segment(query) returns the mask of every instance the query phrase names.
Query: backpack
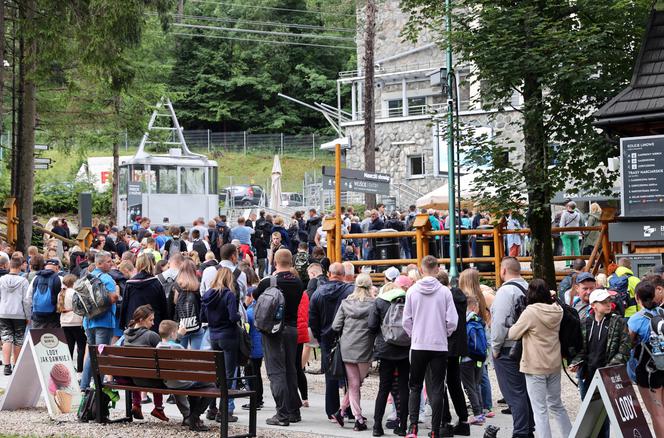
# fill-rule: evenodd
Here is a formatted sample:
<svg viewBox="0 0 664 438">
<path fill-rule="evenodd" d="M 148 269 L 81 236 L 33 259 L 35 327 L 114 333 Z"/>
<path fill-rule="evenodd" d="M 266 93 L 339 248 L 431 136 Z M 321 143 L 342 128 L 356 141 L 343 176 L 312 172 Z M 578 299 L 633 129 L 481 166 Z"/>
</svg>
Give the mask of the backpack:
<svg viewBox="0 0 664 438">
<path fill-rule="evenodd" d="M 158 273 L 157 277 L 163 289 L 165 296 L 167 300 L 167 305 L 168 319 L 173 319 L 175 312 L 174 291 L 174 287 L 176 284 L 176 279 L 171 277 L 166 278 L 162 273 Z"/>
<path fill-rule="evenodd" d="M 614 273 L 609 279 L 609 289 L 617 293 L 616 300 L 620 303 L 619 306 L 623 309 L 627 309 L 628 307 L 636 305 L 635 298 L 631 297 L 628 288 L 629 283 L 629 279 L 632 275 L 628 274 L 621 276 L 619 276 Z"/>
<path fill-rule="evenodd" d="M 85 391 L 77 412 L 77 418 L 79 422 L 87 422 L 96 420 L 96 406 L 97 406 L 95 390 L 94 388 L 88 388 Z M 108 422 L 110 413 L 109 404 L 114 408 L 116 403 L 119 399 L 119 392 L 107 388 L 103 388 L 101 394 L 101 406 L 102 422 Z"/>
<path fill-rule="evenodd" d="M 304 284 L 308 283 L 309 278 L 308 275 L 307 270 L 310 264 L 309 257 L 308 253 L 304 252 L 298 252 L 294 259 L 294 266 L 303 283 Z"/>
<path fill-rule="evenodd" d="M 170 259 L 171 256 L 182 252 L 181 248 L 181 244 L 182 240 L 178 237 L 179 238 L 175 238 L 171 239 L 171 242 L 169 246 L 168 255 L 167 259 Z"/>
<path fill-rule="evenodd" d="M 648 342 L 642 342 L 642 351 L 647 350 L 651 357 L 651 361 L 646 368 L 649 373 L 657 371 L 664 371 L 664 310 L 661 308 L 656 308 L 657 313 L 655 316 L 645 311 L 644 316 L 650 321 L 650 336 Z"/>
<path fill-rule="evenodd" d="M 32 308 L 32 312 L 38 316 L 41 315 L 50 315 L 56 312 L 56 303 L 53 302 L 52 297 L 52 292 L 50 282 L 51 277 L 38 276 L 36 277 L 33 289 Z"/>
<path fill-rule="evenodd" d="M 205 261 L 205 256 L 208 250 L 204 242 L 200 239 L 193 241 L 192 248 L 193 250 L 197 252 L 201 261 Z"/>
<path fill-rule="evenodd" d="M 254 310 L 254 323 L 256 328 L 262 333 L 268 335 L 278 334 L 283 328 L 283 324 L 285 304 L 285 300 L 282 292 L 277 286 L 277 278 L 273 275 L 270 279 L 270 286 L 257 298 Z"/>
<path fill-rule="evenodd" d="M 560 326 L 559 337 L 561 348 L 561 357 L 569 362 L 583 349 L 583 337 L 581 327 L 581 321 L 578 312 L 572 307 L 557 298 L 557 302 L 561 307 L 563 311 L 563 314 Z"/>
<path fill-rule="evenodd" d="M 388 309 L 381 324 L 381 333 L 386 343 L 401 347 L 409 347 L 411 342 L 410 338 L 403 327 L 403 312 L 405 305 L 405 297 L 398 297 L 391 301 Z"/>
<path fill-rule="evenodd" d="M 468 344 L 468 357 L 475 361 L 482 362 L 486 361 L 488 345 L 485 328 L 481 322 L 476 317 L 466 322 L 466 329 Z"/>
<path fill-rule="evenodd" d="M 516 287 L 524 294 L 518 297 L 514 305 L 513 313 L 514 315 L 513 323 L 509 324 L 507 319 L 504 324 L 506 328 L 511 327 L 518 319 L 527 306 L 526 297 L 527 290 L 521 285 L 515 282 L 510 282 L 503 283 L 503 285 L 511 285 Z M 518 340 L 511 348 L 509 353 L 509 357 L 517 362 L 521 360 L 522 355 L 523 351 L 523 347 L 522 340 Z M 509 318 L 509 316 L 505 319 Z"/>
<path fill-rule="evenodd" d="M 74 294 L 72 298 L 72 309 L 75 314 L 82 317 L 93 318 L 105 312 L 110 308 L 112 304 L 109 298 L 109 291 L 99 277 L 88 273 L 86 276 L 79 279 L 74 283 Z"/>
</svg>

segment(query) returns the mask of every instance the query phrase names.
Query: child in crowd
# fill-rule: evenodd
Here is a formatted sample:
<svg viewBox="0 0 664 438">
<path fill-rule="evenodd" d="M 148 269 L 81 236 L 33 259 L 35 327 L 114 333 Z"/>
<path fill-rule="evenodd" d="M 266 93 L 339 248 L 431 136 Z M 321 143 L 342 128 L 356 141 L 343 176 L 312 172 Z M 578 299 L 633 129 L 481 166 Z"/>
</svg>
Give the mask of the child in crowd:
<svg viewBox="0 0 664 438">
<path fill-rule="evenodd" d="M 244 368 L 244 376 L 255 376 L 256 387 L 258 407 L 259 411 L 263 406 L 263 383 L 261 373 L 261 369 L 263 358 L 263 353 L 261 335 L 255 325 L 254 321 L 255 301 L 252 295 L 256 288 L 253 284 L 248 290 L 248 294 L 245 298 L 246 312 L 249 325 L 249 333 L 251 340 L 251 347 L 250 360 Z M 245 404 L 241 407 L 246 410 L 250 409 L 250 404 Z M 249 380 L 249 387 L 253 390 L 251 382 Z"/>
<path fill-rule="evenodd" d="M 83 369 L 83 362 L 85 354 L 86 336 L 83 327 L 83 318 L 73 312 L 72 301 L 75 292 L 73 287 L 77 277 L 72 274 L 68 274 L 62 279 L 63 287 L 58 295 L 57 306 L 57 310 L 60 314 L 60 324 L 64 331 L 70 354 L 73 358 L 75 346 L 77 350 L 76 370 L 80 373 Z"/>
<path fill-rule="evenodd" d="M 2 361 L 4 365 L 4 375 L 11 375 L 13 371 L 11 362 L 13 354 L 14 363 L 18 358 L 25 336 L 27 324 L 31 317 L 31 298 L 28 294 L 29 286 L 28 281 L 20 275 L 22 259 L 12 258 L 9 262 L 9 272 L 0 278 L 0 337 L 2 345 Z M 0 255 L 1 260 L 6 263 L 7 259 Z"/>
<path fill-rule="evenodd" d="M 466 328 L 468 348 L 468 356 L 461 358 L 460 370 L 462 383 L 472 408 L 473 416 L 468 420 L 469 424 L 480 425 L 484 424 L 485 420 L 482 407 L 482 399 L 480 389 L 482 377 L 483 364 L 486 359 L 487 345 L 487 341 L 484 321 L 479 315 L 479 303 L 476 297 L 472 296 L 467 296 Z"/>
<path fill-rule="evenodd" d="M 154 312 L 151 305 L 147 304 L 138 307 L 134 312 L 132 316 L 132 320 L 128 323 L 129 328 L 124 332 L 125 341 L 123 346 L 150 347 L 156 347 L 161 341 L 159 335 L 151 330 L 154 324 Z M 165 415 L 163 405 L 163 395 L 155 393 L 154 398 L 155 408 L 152 410 L 151 415 L 163 421 L 169 421 L 169 418 Z M 136 419 L 143 419 L 141 404 L 141 394 L 137 391 L 132 391 L 132 416 Z M 132 378 L 134 384 L 142 386 L 154 387 L 156 383 L 154 379 L 146 379 Z"/>
<path fill-rule="evenodd" d="M 207 407 L 209 403 L 209 399 L 193 396 L 188 396 L 176 395 L 175 398 L 177 406 L 183 416 L 183 420 L 182 425 L 189 427 L 191 431 L 200 432 L 209 431 L 209 427 L 205 426 L 200 417 Z M 156 348 L 169 349 L 184 349 L 177 341 L 178 335 L 183 336 L 186 332 L 186 328 L 182 325 L 178 326 L 177 322 L 170 320 L 163 320 L 159 326 L 159 333 L 161 341 Z M 212 387 L 215 385 L 197 382 L 176 380 L 165 380 L 164 383 L 167 388 L 178 389 L 185 389 Z"/>
</svg>

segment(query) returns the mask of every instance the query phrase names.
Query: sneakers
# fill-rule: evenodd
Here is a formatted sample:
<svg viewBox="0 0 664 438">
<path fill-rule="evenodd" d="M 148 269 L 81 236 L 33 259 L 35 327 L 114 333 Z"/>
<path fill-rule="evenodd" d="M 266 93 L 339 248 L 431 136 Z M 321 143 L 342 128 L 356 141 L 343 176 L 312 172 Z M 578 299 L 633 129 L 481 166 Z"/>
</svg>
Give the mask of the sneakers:
<svg viewBox="0 0 664 438">
<path fill-rule="evenodd" d="M 175 396 L 171 394 L 167 398 L 166 403 L 171 404 L 176 404 Z"/>
<path fill-rule="evenodd" d="M 238 417 L 231 414 L 228 414 L 227 421 L 229 423 L 237 422 L 238 421 Z M 215 416 L 214 420 L 218 423 L 221 423 L 222 421 L 222 417 L 220 412 L 218 412 Z"/>
<path fill-rule="evenodd" d="M 5 364 L 4 367 L 4 375 L 7 376 L 11 375 L 12 373 L 12 368 L 10 364 Z"/>
<path fill-rule="evenodd" d="M 207 410 L 206 417 L 207 419 L 213 421 L 214 421 L 218 413 L 218 409 L 216 408 L 210 408 Z"/>
<path fill-rule="evenodd" d="M 506 408 L 501 410 L 501 413 L 507 415 L 512 415 L 512 412 L 510 408 L 508 407 Z"/>
<path fill-rule="evenodd" d="M 393 432 L 395 435 L 405 437 L 407 434 L 406 430 L 403 429 L 399 426 L 398 426 L 393 429 Z"/>
<path fill-rule="evenodd" d="M 454 435 L 466 436 L 470 436 L 471 435 L 470 430 L 470 424 L 465 422 L 460 422 L 455 425 L 453 429 Z"/>
<path fill-rule="evenodd" d="M 152 403 L 153 400 L 148 396 L 146 396 L 146 398 L 141 400 L 141 404 L 148 404 Z"/>
<path fill-rule="evenodd" d="M 485 415 L 480 415 L 476 416 L 473 416 L 469 417 L 468 422 L 471 425 L 482 425 L 484 424 L 486 420 L 484 416 Z"/>
<path fill-rule="evenodd" d="M 132 417 L 135 419 L 139 420 L 143 420 L 144 418 L 143 414 L 142 413 L 141 406 L 139 405 L 133 405 L 131 411 Z"/>
<path fill-rule="evenodd" d="M 502 399 L 497 400 L 497 404 L 507 404 L 505 398 L 500 398 Z"/>
<path fill-rule="evenodd" d="M 354 426 L 353 429 L 355 431 L 364 431 L 368 429 L 367 425 L 365 421 L 356 421 Z"/>
<path fill-rule="evenodd" d="M 155 407 L 151 412 L 151 415 L 156 418 L 162 421 L 167 422 L 169 421 L 169 418 L 165 415 L 163 407 L 159 408 Z"/>
<path fill-rule="evenodd" d="M 302 419 L 300 415 L 291 415 L 290 417 L 289 415 L 288 421 L 291 423 L 297 423 L 302 421 Z"/>
<path fill-rule="evenodd" d="M 343 415 L 341 411 L 338 411 L 332 416 L 335 422 L 341 427 L 345 426 L 344 425 L 344 419 Z"/>
<path fill-rule="evenodd" d="M 397 419 L 391 419 L 393 420 L 388 419 L 386 422 L 385 427 L 388 429 L 393 429 L 399 426 L 399 420 Z"/>
<path fill-rule="evenodd" d="M 375 424 L 374 423 L 372 436 L 375 437 L 380 437 L 384 435 L 384 431 L 381 425 L 379 424 Z"/>
<path fill-rule="evenodd" d="M 448 424 L 444 424 L 441 428 L 441 432 L 440 436 L 443 437 L 453 437 L 454 435 L 454 425 L 447 423 Z"/>
<path fill-rule="evenodd" d="M 246 410 L 250 410 L 250 404 L 248 403 L 243 405 L 242 404 L 242 409 Z M 264 404 L 265 403 L 261 402 L 257 405 L 257 410 L 261 410 L 263 408 Z"/>
<path fill-rule="evenodd" d="M 417 438 L 418 429 L 418 425 L 416 424 L 411 424 L 408 428 L 408 433 L 404 436 L 407 438 Z"/>
<path fill-rule="evenodd" d="M 204 424 L 202 420 L 198 419 L 194 420 L 192 420 L 190 425 L 189 428 L 191 431 L 198 432 L 206 432 L 210 430 L 209 427 Z"/>
<path fill-rule="evenodd" d="M 490 425 L 485 428 L 484 438 L 496 438 L 497 434 L 500 429 L 500 428 L 493 425 Z"/>
<path fill-rule="evenodd" d="M 495 412 L 493 410 L 489 409 L 484 414 L 485 418 L 494 418 L 495 416 Z"/>
<path fill-rule="evenodd" d="M 267 419 L 266 420 L 266 424 L 276 426 L 289 426 L 290 424 L 288 420 L 286 419 L 281 419 L 276 415 Z"/>
</svg>

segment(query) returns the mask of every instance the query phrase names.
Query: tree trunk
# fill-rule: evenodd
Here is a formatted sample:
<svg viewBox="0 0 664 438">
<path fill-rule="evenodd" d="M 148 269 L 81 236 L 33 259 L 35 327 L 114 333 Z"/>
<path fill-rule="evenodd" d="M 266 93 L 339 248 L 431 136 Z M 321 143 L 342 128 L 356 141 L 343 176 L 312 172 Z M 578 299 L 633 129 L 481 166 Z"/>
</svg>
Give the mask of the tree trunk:
<svg viewBox="0 0 664 438">
<path fill-rule="evenodd" d="M 365 33 L 364 74 L 365 77 L 363 107 L 364 107 L 364 133 L 365 141 L 364 146 L 365 166 L 365 170 L 369 172 L 375 172 L 375 126 L 374 103 L 374 51 L 375 33 L 376 5 L 375 0 L 367 0 L 366 11 Z M 365 203 L 367 208 L 372 209 L 376 207 L 376 196 L 373 194 L 365 194 Z"/>
<path fill-rule="evenodd" d="M 4 120 L 4 108 L 3 104 L 4 100 L 4 92 L 5 70 L 4 66 L 5 58 L 5 12 L 4 1 L 0 6 L 0 75 L 0 121 Z M 4 124 L 0 123 L 0 138 L 4 134 L 3 125 Z"/>
<path fill-rule="evenodd" d="M 32 233 L 33 197 L 34 183 L 34 155 L 36 116 L 36 87 L 35 76 L 37 61 L 37 46 L 35 37 L 27 28 L 31 25 L 36 7 L 34 0 L 25 0 L 25 7 L 21 9 L 21 34 L 25 41 L 23 45 L 22 61 L 20 65 L 21 72 L 20 79 L 22 92 L 19 96 L 22 106 L 22 110 L 19 120 L 19 134 L 20 140 L 17 145 L 17 154 L 15 158 L 17 162 L 17 172 L 16 179 L 17 187 L 18 233 L 16 249 L 25 252 L 30 244 Z"/>
<path fill-rule="evenodd" d="M 546 281 L 550 288 L 555 289 L 556 285 L 555 270 L 553 259 L 551 227 L 550 192 L 546 183 L 548 170 L 547 155 L 546 151 L 547 141 L 544 124 L 544 113 L 542 85 L 536 75 L 530 75 L 525 78 L 524 85 L 524 122 L 523 129 L 525 148 L 525 162 L 523 168 L 529 199 L 529 208 L 526 216 L 532 239 L 532 266 L 534 278 L 540 278 Z"/>
<path fill-rule="evenodd" d="M 178 0 L 176 17 L 175 18 L 175 22 L 177 23 L 181 23 L 184 13 L 184 6 L 185 0 Z"/>
<path fill-rule="evenodd" d="M 117 211 L 119 191 L 119 160 L 120 138 L 116 132 L 113 142 L 113 156 L 112 179 L 112 194 L 111 217 L 114 222 L 117 220 Z M 120 111 L 121 99 L 120 92 L 117 92 L 114 98 L 114 109 L 115 115 L 119 120 L 120 116 Z"/>
</svg>

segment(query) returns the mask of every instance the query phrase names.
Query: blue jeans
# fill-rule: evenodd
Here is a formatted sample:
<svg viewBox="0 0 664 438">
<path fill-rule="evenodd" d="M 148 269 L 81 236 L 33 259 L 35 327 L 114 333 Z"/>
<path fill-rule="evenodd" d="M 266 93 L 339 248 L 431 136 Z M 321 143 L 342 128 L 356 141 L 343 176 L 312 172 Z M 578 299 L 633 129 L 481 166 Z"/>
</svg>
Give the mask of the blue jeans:
<svg viewBox="0 0 664 438">
<path fill-rule="evenodd" d="M 485 363 L 482 370 L 482 377 L 480 387 L 481 396 L 482 400 L 482 405 L 483 409 L 488 410 L 492 410 L 492 397 L 491 386 L 489 377 L 488 368 L 487 364 Z"/>
<path fill-rule="evenodd" d="M 180 343 L 184 349 L 200 350 L 207 330 L 201 328 L 196 332 L 188 333 L 181 338 Z"/>
<path fill-rule="evenodd" d="M 92 328 L 86 329 L 87 342 L 89 346 L 94 346 L 103 344 L 107 345 L 110 344 L 113 336 L 114 329 L 112 328 L 96 327 L 98 328 Z M 83 369 L 83 373 L 81 379 L 81 391 L 89 388 L 92 375 L 91 365 L 89 355 L 86 358 Z"/>
<path fill-rule="evenodd" d="M 239 337 L 211 340 L 211 346 L 213 350 L 222 351 L 224 352 L 224 357 L 226 372 L 226 378 L 229 379 L 237 377 L 237 357 L 239 346 Z M 235 407 L 233 398 L 229 398 L 228 403 L 228 411 L 229 415 L 233 413 Z M 236 387 L 237 381 L 228 382 L 229 389 L 232 389 Z M 210 405 L 211 408 L 216 406 L 216 399 L 213 399 Z"/>
</svg>

